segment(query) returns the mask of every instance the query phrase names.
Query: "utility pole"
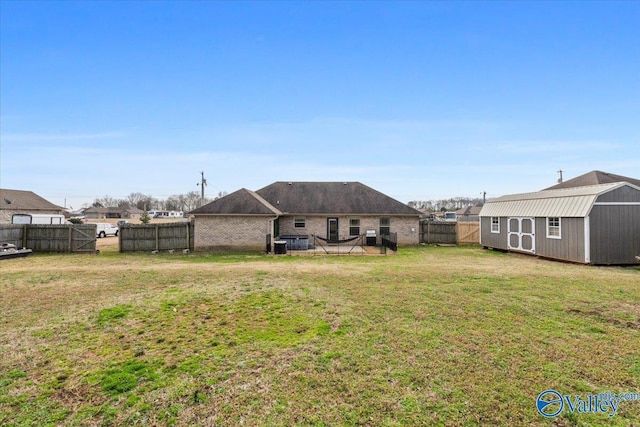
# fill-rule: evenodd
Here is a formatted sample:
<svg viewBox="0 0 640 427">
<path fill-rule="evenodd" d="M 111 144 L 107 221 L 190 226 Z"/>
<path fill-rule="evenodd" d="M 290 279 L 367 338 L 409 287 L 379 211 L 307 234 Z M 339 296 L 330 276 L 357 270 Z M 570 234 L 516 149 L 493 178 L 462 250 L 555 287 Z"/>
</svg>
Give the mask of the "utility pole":
<svg viewBox="0 0 640 427">
<path fill-rule="evenodd" d="M 204 172 L 201 172 L 201 183 L 196 184 L 201 186 L 201 199 L 200 206 L 203 206 L 204 204 L 205 197 L 204 192 L 204 188 L 207 184 L 207 182 L 205 178 L 204 177 Z"/>
<path fill-rule="evenodd" d="M 561 169 L 558 171 L 556 171 L 560 174 L 559 175 L 558 183 L 563 183 L 563 170 Z"/>
<path fill-rule="evenodd" d="M 483 206 L 486 202 L 486 193 L 487 195 L 486 191 L 484 191 L 482 192 L 483 198 Z"/>
</svg>

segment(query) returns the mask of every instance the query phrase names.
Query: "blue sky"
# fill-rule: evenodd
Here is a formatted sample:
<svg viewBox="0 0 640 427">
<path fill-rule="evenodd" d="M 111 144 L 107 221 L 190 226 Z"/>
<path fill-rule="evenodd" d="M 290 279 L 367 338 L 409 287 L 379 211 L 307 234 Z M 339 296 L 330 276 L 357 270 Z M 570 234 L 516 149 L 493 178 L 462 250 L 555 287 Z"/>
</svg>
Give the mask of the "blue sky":
<svg viewBox="0 0 640 427">
<path fill-rule="evenodd" d="M 503 194 L 535 191 L 554 184 L 561 168 L 568 179 L 595 169 L 640 178 L 640 2 L 190 2 L 116 1 L 78 2 L 0 1 L 0 187 L 35 191 L 52 202 L 76 208 L 106 195 L 120 199 L 135 191 L 161 198 L 199 190 L 200 171 L 206 172 L 208 196 L 245 187 L 254 191 L 275 181 L 360 181 L 402 201 Z"/>
</svg>

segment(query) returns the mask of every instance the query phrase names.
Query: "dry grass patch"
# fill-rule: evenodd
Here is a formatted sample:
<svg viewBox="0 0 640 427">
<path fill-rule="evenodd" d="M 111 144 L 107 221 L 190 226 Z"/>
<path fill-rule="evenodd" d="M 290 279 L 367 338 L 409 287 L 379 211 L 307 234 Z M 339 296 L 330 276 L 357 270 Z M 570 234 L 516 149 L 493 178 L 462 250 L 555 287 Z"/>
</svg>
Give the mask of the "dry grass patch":
<svg viewBox="0 0 640 427">
<path fill-rule="evenodd" d="M 124 255 L 108 251 L 96 256 L 68 255 L 40 255 L 3 262 L 0 283 L 0 424 L 7 425 L 483 425 L 548 425 L 535 409 L 535 397 L 549 387 L 568 394 L 640 391 L 640 269 L 595 268 L 485 251 L 473 248 L 406 248 L 393 257 L 266 257 L 248 254 Z M 555 425 L 640 424 L 640 402 L 625 402 L 616 416 L 562 413 Z"/>
</svg>

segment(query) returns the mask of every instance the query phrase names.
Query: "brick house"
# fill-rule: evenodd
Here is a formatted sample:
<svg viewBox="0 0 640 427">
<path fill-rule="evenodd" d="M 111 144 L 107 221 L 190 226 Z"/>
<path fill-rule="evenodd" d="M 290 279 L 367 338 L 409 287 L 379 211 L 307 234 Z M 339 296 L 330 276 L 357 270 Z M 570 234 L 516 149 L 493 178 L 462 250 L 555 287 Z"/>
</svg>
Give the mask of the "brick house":
<svg viewBox="0 0 640 427">
<path fill-rule="evenodd" d="M 83 213 L 84 217 L 88 219 L 124 218 L 129 219 L 138 219 L 142 216 L 143 211 L 135 207 L 91 207 L 84 210 Z"/>
<path fill-rule="evenodd" d="M 31 191 L 4 189 L 0 189 L 0 223 L 11 223 L 13 214 L 21 213 L 42 214 L 65 214 L 65 209 L 50 202 Z"/>
<path fill-rule="evenodd" d="M 238 249 L 264 250 L 267 234 L 277 239 L 282 236 L 315 235 L 330 241 L 339 241 L 364 234 L 368 230 L 374 230 L 378 236 L 397 233 L 398 245 L 417 245 L 419 241 L 418 231 L 420 212 L 386 195 L 358 182 L 276 182 L 255 192 L 245 189 L 239 190 L 190 212 L 194 216 L 195 228 L 195 250 L 232 248 Z"/>
</svg>

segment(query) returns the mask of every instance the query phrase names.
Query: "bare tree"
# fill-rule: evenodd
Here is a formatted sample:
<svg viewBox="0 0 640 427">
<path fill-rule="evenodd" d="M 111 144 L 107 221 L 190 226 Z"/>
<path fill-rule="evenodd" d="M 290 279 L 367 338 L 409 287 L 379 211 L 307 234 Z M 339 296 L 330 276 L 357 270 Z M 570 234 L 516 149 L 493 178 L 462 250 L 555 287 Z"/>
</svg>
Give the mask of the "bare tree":
<svg viewBox="0 0 640 427">
<path fill-rule="evenodd" d="M 201 194 L 196 191 L 192 191 L 185 194 L 179 194 L 170 196 L 163 200 L 154 198 L 153 196 L 144 194 L 139 192 L 132 192 L 124 199 L 117 199 L 107 195 L 101 198 L 96 198 L 92 206 L 96 207 L 121 207 L 125 208 L 134 207 L 146 211 L 153 209 L 161 209 L 171 211 L 179 211 L 188 212 L 201 206 Z M 227 195 L 227 191 L 220 191 L 214 199 L 205 198 L 205 204 L 218 199 Z"/>
<path fill-rule="evenodd" d="M 142 193 L 138 192 L 134 192 L 127 195 L 127 199 L 131 206 L 135 207 L 139 209 L 144 210 L 152 209 L 158 206 L 160 202 L 151 195 L 146 195 Z"/>
<path fill-rule="evenodd" d="M 107 208 L 108 207 L 117 207 L 119 203 L 119 200 L 112 197 L 108 195 L 103 196 L 105 197 L 95 199 L 93 206 L 103 207 Z"/>
<path fill-rule="evenodd" d="M 200 206 L 201 198 L 201 194 L 195 191 L 193 191 L 184 195 L 184 205 L 185 211 L 190 211 Z"/>
</svg>

